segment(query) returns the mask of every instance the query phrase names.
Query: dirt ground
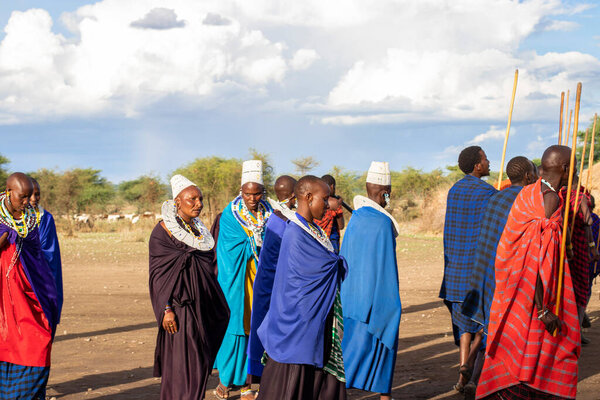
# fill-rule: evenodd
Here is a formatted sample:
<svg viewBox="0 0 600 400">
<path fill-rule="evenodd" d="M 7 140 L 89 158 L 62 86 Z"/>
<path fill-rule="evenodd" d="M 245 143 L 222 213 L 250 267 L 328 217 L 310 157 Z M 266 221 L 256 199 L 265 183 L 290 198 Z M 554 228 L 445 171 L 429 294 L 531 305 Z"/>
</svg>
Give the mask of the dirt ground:
<svg viewBox="0 0 600 400">
<path fill-rule="evenodd" d="M 148 272 L 147 232 L 131 233 L 79 234 L 74 238 L 62 238 L 63 266 L 65 299 L 61 323 L 58 328 L 52 355 L 52 365 L 48 394 L 62 400 L 78 399 L 158 399 L 160 380 L 152 377 L 154 346 L 157 328 L 150 304 L 147 286 Z M 442 276 L 442 243 L 440 238 L 414 237 L 401 236 L 398 241 L 400 288 L 403 309 L 400 331 L 399 347 L 393 389 L 393 399 L 458 399 L 463 398 L 451 389 L 457 378 L 458 362 L 457 348 L 453 345 L 449 313 L 437 296 Z M 589 310 L 594 325 L 586 333 L 593 343 L 583 348 L 579 376 L 578 399 L 600 400 L 600 313 L 599 286 L 595 286 Z M 379 396 L 351 389 L 349 399 L 375 399 Z M 217 385 L 217 375 L 212 374 L 206 399 L 215 399 L 211 391 Z M 233 392 L 233 399 L 239 398 L 237 392 Z"/>
</svg>

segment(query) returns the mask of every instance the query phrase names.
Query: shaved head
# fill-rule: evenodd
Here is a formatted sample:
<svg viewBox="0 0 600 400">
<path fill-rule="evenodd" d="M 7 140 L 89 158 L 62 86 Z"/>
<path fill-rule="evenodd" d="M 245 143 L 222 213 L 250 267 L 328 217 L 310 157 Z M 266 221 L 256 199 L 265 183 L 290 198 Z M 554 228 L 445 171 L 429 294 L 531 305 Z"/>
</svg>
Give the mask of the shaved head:
<svg viewBox="0 0 600 400">
<path fill-rule="evenodd" d="M 546 149 L 542 157 L 542 166 L 543 170 L 551 169 L 559 167 L 562 168 L 563 165 L 569 165 L 571 153 L 571 148 L 566 146 L 558 145 L 553 145 Z"/>
<path fill-rule="evenodd" d="M 319 188 L 326 187 L 328 191 L 329 189 L 328 185 L 324 181 L 317 177 L 312 175 L 306 175 L 299 180 L 296 185 L 294 191 L 295 194 L 299 199 L 309 193 L 311 193 Z"/>
<path fill-rule="evenodd" d="M 274 184 L 274 190 L 277 197 L 279 201 L 283 201 L 291 198 L 294 194 L 294 189 L 297 182 L 293 177 L 287 175 L 283 175 L 278 177 Z"/>
<path fill-rule="evenodd" d="M 30 204 L 30 198 L 34 190 L 33 184 L 30 178 L 25 174 L 17 171 L 8 177 L 6 187 L 8 195 L 5 200 L 6 205 L 13 216 L 19 218 L 21 214 Z"/>
<path fill-rule="evenodd" d="M 309 222 L 311 222 L 315 219 L 321 219 L 329 207 L 328 202 L 330 194 L 330 188 L 324 181 L 317 177 L 312 175 L 308 175 L 301 178 L 296 184 L 294 192 L 298 201 L 298 210 L 297 212 Z"/>
</svg>

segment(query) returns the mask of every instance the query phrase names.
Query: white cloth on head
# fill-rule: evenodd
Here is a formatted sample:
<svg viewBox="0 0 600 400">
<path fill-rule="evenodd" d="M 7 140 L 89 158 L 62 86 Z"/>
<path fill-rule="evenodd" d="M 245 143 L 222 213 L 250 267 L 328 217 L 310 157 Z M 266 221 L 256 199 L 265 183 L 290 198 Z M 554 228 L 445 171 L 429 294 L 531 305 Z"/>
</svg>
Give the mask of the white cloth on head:
<svg viewBox="0 0 600 400">
<path fill-rule="evenodd" d="M 263 185 L 263 164 L 261 160 L 249 160 L 243 162 L 242 172 L 241 185 L 251 182 L 256 183 Z"/>
<path fill-rule="evenodd" d="M 385 186 L 391 185 L 391 175 L 389 166 L 389 162 L 383 162 L 373 161 L 368 171 L 367 176 L 366 182 L 380 185 Z"/>
<path fill-rule="evenodd" d="M 187 188 L 191 186 L 197 186 L 192 182 L 188 179 L 181 175 L 178 174 L 173 176 L 170 180 L 173 195 L 173 199 L 175 199 L 180 193 L 182 191 Z"/>
</svg>

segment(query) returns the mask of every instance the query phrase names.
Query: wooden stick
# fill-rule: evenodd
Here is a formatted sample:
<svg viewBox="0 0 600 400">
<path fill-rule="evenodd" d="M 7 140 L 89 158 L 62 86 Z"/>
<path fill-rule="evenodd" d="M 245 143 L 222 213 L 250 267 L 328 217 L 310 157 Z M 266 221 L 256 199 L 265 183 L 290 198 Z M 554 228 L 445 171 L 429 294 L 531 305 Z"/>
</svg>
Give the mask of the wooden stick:
<svg viewBox="0 0 600 400">
<path fill-rule="evenodd" d="M 568 90 L 567 93 L 567 97 L 566 106 L 564 110 L 564 116 L 563 120 L 564 120 L 563 130 L 565 141 L 568 140 L 569 132 L 567 129 L 567 115 L 569 111 L 569 104 L 570 94 L 570 90 Z"/>
<path fill-rule="evenodd" d="M 515 71 L 513 87 L 512 96 L 510 106 L 509 114 L 504 143 L 501 161 L 500 169 L 497 186 L 497 190 L 500 190 L 502 182 L 504 164 L 505 160 L 507 145 L 510 129 L 512 117 L 514 106 L 516 91 L 518 79 L 518 68 Z"/>
<path fill-rule="evenodd" d="M 590 182 L 592 173 L 592 168 L 594 164 L 595 152 L 595 134 L 596 128 L 597 114 L 595 114 L 594 117 L 591 140 L 590 152 L 588 164 L 588 170 L 585 188 L 588 193 L 592 193 L 591 192 Z"/>
<path fill-rule="evenodd" d="M 578 82 L 577 89 L 575 111 L 575 127 L 573 135 L 573 144 L 571 152 L 569 174 L 565 203 L 565 214 L 563 222 L 563 228 L 561 242 L 559 268 L 558 283 L 556 297 L 555 316 L 559 317 L 560 306 L 561 300 L 563 280 L 567 233 L 568 227 L 570 204 L 570 200 L 574 170 L 576 146 L 577 138 L 576 133 L 578 125 L 578 121 L 582 84 Z M 557 330 L 556 329 L 553 336 L 557 336 Z"/>
<path fill-rule="evenodd" d="M 581 160 L 579 171 L 579 178 L 577 184 L 577 189 L 575 197 L 575 202 L 572 222 L 571 225 L 571 234 L 574 230 L 575 222 L 579 209 L 579 205 L 580 206 L 579 202 L 581 183 L 582 179 L 581 174 L 583 170 L 585 159 L 585 152 L 586 150 L 589 131 L 588 127 L 584 139 L 584 143 L 582 151 Z"/>
<path fill-rule="evenodd" d="M 568 146 L 569 142 L 569 138 L 571 126 L 571 122 L 573 114 L 573 110 L 570 110 L 568 124 L 568 128 L 566 132 L 565 133 L 566 141 L 565 146 Z"/>
<path fill-rule="evenodd" d="M 560 115 L 559 120 L 559 127 L 558 144 L 560 145 L 562 142 L 563 119 L 564 104 L 564 101 L 565 93 L 561 91 Z"/>
</svg>

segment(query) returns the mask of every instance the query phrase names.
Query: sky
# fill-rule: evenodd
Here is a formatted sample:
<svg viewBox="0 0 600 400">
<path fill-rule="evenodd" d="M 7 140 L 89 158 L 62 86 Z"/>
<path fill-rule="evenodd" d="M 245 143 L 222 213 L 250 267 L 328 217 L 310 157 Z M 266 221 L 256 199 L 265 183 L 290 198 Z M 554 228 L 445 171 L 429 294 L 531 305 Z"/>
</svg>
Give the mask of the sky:
<svg viewBox="0 0 600 400">
<path fill-rule="evenodd" d="M 580 127 L 586 128 L 594 113 L 600 110 L 600 8 L 595 1 L 511 0 L 306 0 L 299 2 L 276 0 L 13 0 L 0 2 L 0 153 L 10 159 L 10 171 L 32 171 L 41 168 L 95 168 L 114 183 L 151 173 L 167 178 L 173 170 L 202 156 L 248 158 L 250 147 L 270 155 L 276 173 L 294 172 L 293 159 L 312 156 L 321 163 L 313 172 L 321 175 L 336 165 L 358 173 L 366 170 L 372 160 L 388 161 L 394 171 L 410 166 L 427 170 L 454 164 L 462 147 L 477 144 L 485 150 L 494 170 L 499 168 L 515 70 L 520 72 L 506 160 L 519 154 L 538 159 L 545 148 L 557 141 L 561 92 L 569 90 L 572 109 L 577 82 L 583 82 Z"/>
</svg>

